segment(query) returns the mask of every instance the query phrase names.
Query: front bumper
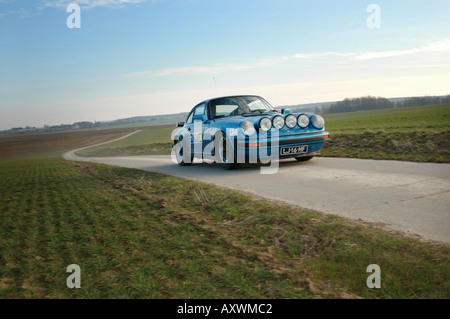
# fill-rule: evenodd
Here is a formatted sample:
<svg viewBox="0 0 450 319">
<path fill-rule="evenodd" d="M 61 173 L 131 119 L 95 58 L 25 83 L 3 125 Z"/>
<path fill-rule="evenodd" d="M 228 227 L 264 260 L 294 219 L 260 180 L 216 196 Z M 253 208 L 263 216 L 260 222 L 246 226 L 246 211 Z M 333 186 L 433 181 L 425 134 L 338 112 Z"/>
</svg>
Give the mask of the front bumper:
<svg viewBox="0 0 450 319">
<path fill-rule="evenodd" d="M 245 162 L 254 162 L 304 156 L 313 156 L 319 154 L 324 145 L 329 138 L 329 133 L 326 131 L 300 134 L 281 136 L 275 138 L 269 137 L 263 137 L 251 138 L 247 137 L 236 140 L 236 152 L 238 159 L 243 160 L 245 157 Z M 305 152 L 293 154 L 282 154 L 281 149 L 300 146 L 304 146 L 307 145 L 307 151 Z"/>
</svg>

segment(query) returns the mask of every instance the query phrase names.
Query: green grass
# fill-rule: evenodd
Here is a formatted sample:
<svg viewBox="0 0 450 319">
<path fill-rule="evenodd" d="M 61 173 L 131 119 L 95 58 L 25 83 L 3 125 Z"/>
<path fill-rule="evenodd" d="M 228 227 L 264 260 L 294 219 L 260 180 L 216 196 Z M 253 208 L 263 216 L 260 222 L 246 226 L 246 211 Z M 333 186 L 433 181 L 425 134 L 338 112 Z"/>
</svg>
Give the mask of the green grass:
<svg viewBox="0 0 450 319">
<path fill-rule="evenodd" d="M 350 157 L 374 159 L 388 159 L 427 162 L 450 163 L 450 148 L 447 143 L 450 138 L 450 105 L 445 106 L 417 107 L 401 109 L 394 109 L 330 115 L 326 117 L 327 122 L 326 127 L 331 135 L 331 139 L 324 148 L 322 152 L 322 156 Z"/>
<path fill-rule="evenodd" d="M 365 111 L 349 112 L 339 113 L 325 114 L 324 117 L 329 120 L 345 119 L 363 117 L 372 116 L 385 115 L 397 113 L 416 111 L 431 110 L 437 108 L 449 107 L 449 104 L 441 104 L 439 105 L 427 105 L 423 106 L 405 107 L 393 108 L 374 110 Z"/>
<path fill-rule="evenodd" d="M 448 131 L 450 126 L 450 105 L 440 106 L 416 107 L 407 108 L 389 109 L 373 111 L 356 112 L 335 114 L 324 115 L 326 122 L 326 129 L 334 134 L 360 134 L 366 132 L 373 132 L 382 131 L 386 133 L 409 132 L 437 132 Z"/>
<path fill-rule="evenodd" d="M 288 298 L 341 297 L 394 298 L 449 298 L 450 247 L 428 244 L 336 217 L 255 198 L 230 190 L 159 174 L 98 164 L 65 162 L 57 159 L 0 160 L 0 298 Z M 66 266 L 74 263 L 80 265 L 82 288 L 71 290 L 66 287 Z M 375 263 L 381 266 L 382 289 L 368 289 L 366 267 Z"/>
<path fill-rule="evenodd" d="M 171 134 L 175 127 L 171 126 L 166 128 L 160 128 L 146 129 L 136 133 L 125 139 L 99 146 L 90 148 L 77 152 L 77 155 L 90 157 L 93 156 L 110 156 L 153 155 L 157 155 L 170 154 L 171 146 Z"/>
<path fill-rule="evenodd" d="M 171 141 L 171 133 L 174 129 L 174 127 L 167 128 L 163 128 L 145 129 L 138 132 L 132 135 L 125 139 L 120 140 L 107 144 L 107 147 L 112 147 L 110 148 L 118 147 L 134 145 L 143 145 L 155 143 L 162 143 Z M 100 146 L 98 147 L 93 147 L 89 150 L 96 150 L 104 147 Z"/>
<path fill-rule="evenodd" d="M 157 143 L 137 145 L 122 146 L 110 147 L 106 147 L 95 149 L 91 149 L 91 148 L 77 152 L 76 154 L 83 157 L 105 157 L 126 156 L 149 155 L 167 155 L 171 153 L 172 145 L 171 141 L 170 143 Z"/>
</svg>

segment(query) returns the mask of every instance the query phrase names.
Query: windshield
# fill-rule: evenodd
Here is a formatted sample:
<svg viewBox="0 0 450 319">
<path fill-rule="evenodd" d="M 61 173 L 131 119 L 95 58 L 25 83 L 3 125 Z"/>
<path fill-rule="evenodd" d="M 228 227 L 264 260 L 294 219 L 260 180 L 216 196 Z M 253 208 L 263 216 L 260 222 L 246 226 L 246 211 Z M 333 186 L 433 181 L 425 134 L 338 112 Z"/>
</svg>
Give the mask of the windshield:
<svg viewBox="0 0 450 319">
<path fill-rule="evenodd" d="M 235 97 L 227 97 L 211 100 L 209 105 L 210 113 L 211 118 L 214 119 L 231 116 L 242 115 L 246 115 L 276 112 L 276 111 L 268 102 L 261 98 L 256 96 L 237 96 Z"/>
</svg>

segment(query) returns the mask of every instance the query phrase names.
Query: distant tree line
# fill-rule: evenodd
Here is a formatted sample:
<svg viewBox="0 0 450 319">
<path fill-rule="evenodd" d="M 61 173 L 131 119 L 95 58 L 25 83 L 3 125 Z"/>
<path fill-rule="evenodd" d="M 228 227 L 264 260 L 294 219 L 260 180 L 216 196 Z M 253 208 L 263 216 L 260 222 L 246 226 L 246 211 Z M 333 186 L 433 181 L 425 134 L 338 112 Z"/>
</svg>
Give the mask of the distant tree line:
<svg viewBox="0 0 450 319">
<path fill-rule="evenodd" d="M 26 135 L 31 134 L 43 133 L 54 132 L 60 132 L 81 129 L 87 129 L 100 127 L 104 127 L 108 126 L 108 123 L 96 122 L 82 121 L 84 122 L 77 122 L 72 124 L 48 125 L 43 125 L 45 126 L 40 128 L 27 126 L 25 127 L 15 127 L 8 130 L 0 131 L 0 136 Z"/>
<path fill-rule="evenodd" d="M 316 107 L 316 113 L 326 114 L 327 113 L 334 113 L 351 112 L 373 110 L 400 107 L 406 107 L 430 105 L 450 104 L 450 95 L 445 96 L 434 96 L 414 97 L 402 99 L 389 99 L 381 97 L 376 97 L 370 96 L 354 98 L 347 98 L 341 101 Z"/>
<path fill-rule="evenodd" d="M 435 105 L 446 104 L 450 103 L 450 95 L 445 95 L 447 96 L 435 96 L 415 97 L 409 98 L 402 101 L 397 102 L 396 105 L 398 107 L 423 106 L 421 105 Z"/>
</svg>

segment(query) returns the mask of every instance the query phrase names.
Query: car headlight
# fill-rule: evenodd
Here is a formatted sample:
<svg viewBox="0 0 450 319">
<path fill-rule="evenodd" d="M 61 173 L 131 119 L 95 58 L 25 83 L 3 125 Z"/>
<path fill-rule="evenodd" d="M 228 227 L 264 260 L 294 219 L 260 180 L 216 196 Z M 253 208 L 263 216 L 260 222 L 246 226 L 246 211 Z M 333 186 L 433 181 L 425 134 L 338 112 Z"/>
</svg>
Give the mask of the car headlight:
<svg viewBox="0 0 450 319">
<path fill-rule="evenodd" d="M 302 128 L 306 128 L 310 123 L 309 115 L 308 117 L 306 114 L 303 114 L 298 117 L 298 125 Z"/>
<path fill-rule="evenodd" d="M 272 121 L 268 118 L 262 118 L 260 121 L 259 125 L 262 130 L 266 132 L 270 130 L 272 127 Z"/>
<path fill-rule="evenodd" d="M 279 116 L 275 116 L 272 121 L 275 128 L 279 130 L 283 128 L 285 124 L 285 121 L 283 117 L 278 115 Z"/>
<path fill-rule="evenodd" d="M 252 135 L 256 132 L 254 126 L 251 122 L 247 121 L 246 121 L 241 124 L 241 128 L 243 129 L 245 135 L 251 136 Z"/>
<path fill-rule="evenodd" d="M 288 115 L 285 120 L 286 124 L 287 127 L 292 129 L 293 128 L 297 125 L 297 119 L 294 115 L 290 114 L 292 115 Z"/>
<path fill-rule="evenodd" d="M 314 127 L 318 129 L 322 129 L 324 126 L 325 122 L 323 118 L 319 115 L 314 115 L 311 120 Z"/>
</svg>

